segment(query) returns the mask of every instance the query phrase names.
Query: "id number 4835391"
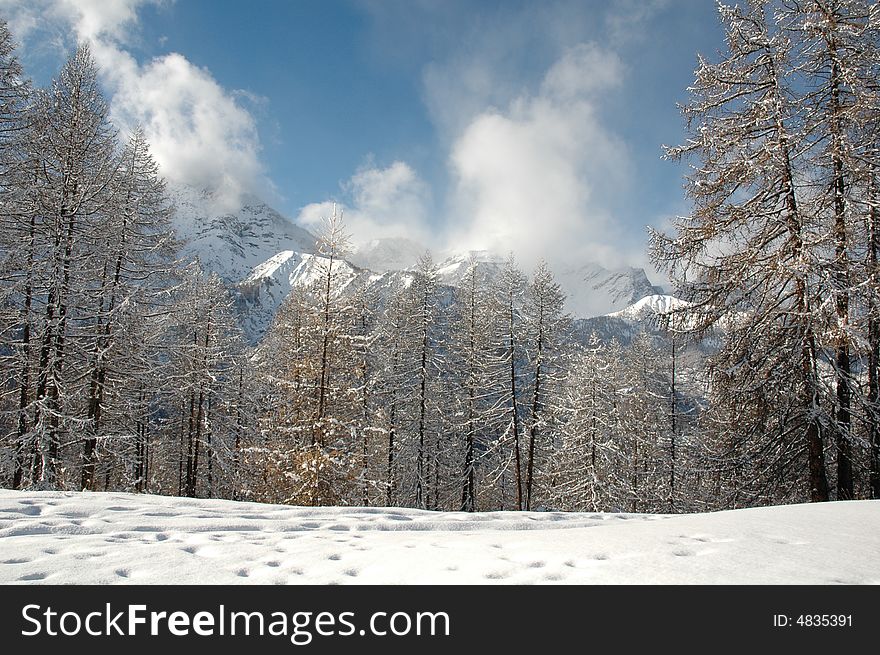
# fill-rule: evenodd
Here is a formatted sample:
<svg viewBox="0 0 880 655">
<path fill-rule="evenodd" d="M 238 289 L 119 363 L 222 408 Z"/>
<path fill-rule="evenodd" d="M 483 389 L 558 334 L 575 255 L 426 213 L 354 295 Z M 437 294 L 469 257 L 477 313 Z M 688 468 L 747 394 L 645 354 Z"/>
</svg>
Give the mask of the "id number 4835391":
<svg viewBox="0 0 880 655">
<path fill-rule="evenodd" d="M 853 624 L 852 615 L 840 614 L 801 614 L 796 617 L 782 614 L 774 614 L 773 619 L 773 627 L 852 627 Z"/>
</svg>

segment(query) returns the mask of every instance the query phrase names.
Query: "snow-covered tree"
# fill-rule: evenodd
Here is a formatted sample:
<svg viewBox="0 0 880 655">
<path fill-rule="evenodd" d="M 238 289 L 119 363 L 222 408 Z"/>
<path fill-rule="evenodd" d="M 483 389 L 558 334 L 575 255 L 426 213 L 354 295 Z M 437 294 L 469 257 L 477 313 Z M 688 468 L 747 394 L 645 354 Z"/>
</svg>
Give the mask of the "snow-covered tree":
<svg viewBox="0 0 880 655">
<path fill-rule="evenodd" d="M 521 510 L 524 506 L 523 453 L 523 402 L 524 384 L 522 379 L 524 364 L 527 360 L 525 350 L 526 339 L 523 326 L 522 307 L 527 281 L 511 253 L 503 264 L 492 290 L 491 309 L 492 314 L 490 326 L 493 342 L 494 357 L 490 363 L 493 389 L 495 396 L 494 416 L 490 417 L 499 436 L 497 442 L 493 446 L 498 464 L 502 507 L 510 507 L 506 500 L 508 476 L 512 476 L 514 494 L 513 507 Z"/>
<path fill-rule="evenodd" d="M 539 484 L 535 481 L 542 478 L 546 484 L 548 475 L 547 458 L 552 452 L 559 424 L 560 405 L 558 400 L 565 378 L 567 363 L 566 358 L 569 318 L 564 312 L 565 296 L 546 263 L 541 261 L 527 289 L 523 310 L 528 357 L 529 403 L 526 425 L 527 437 L 524 509 L 530 510 Z"/>
<path fill-rule="evenodd" d="M 378 425 L 377 408 L 377 390 L 379 379 L 379 361 L 376 347 L 378 339 L 377 325 L 377 292 L 369 286 L 364 286 L 353 295 L 354 323 L 352 333 L 352 348 L 355 356 L 354 383 L 350 390 L 352 401 L 359 410 L 354 413 L 352 424 L 352 446 L 356 447 L 360 456 L 359 469 L 360 502 L 365 506 L 380 502 L 384 494 L 378 493 L 384 490 L 380 453 L 384 453 L 382 439 L 384 430 Z"/>
<path fill-rule="evenodd" d="M 619 382 L 622 375 L 622 349 L 617 340 L 605 345 L 594 334 L 585 348 L 574 354 L 560 402 L 567 412 L 561 427 L 561 437 L 553 460 L 551 498 L 553 506 L 566 511 L 599 511 L 621 508 L 620 504 L 612 487 L 610 478 L 613 468 L 614 444 L 618 434 L 620 421 Z"/>
<path fill-rule="evenodd" d="M 863 277 L 855 265 L 868 240 L 864 230 L 866 182 L 876 161 L 878 55 L 880 51 L 880 30 L 876 4 L 862 0 L 814 0 L 796 5 L 784 5 L 776 12 L 776 20 L 797 44 L 793 59 L 796 68 L 792 75 L 803 79 L 804 132 L 809 149 L 805 156 L 811 188 L 810 197 L 811 210 L 824 227 L 827 241 L 819 255 L 823 286 L 830 291 L 830 301 L 821 307 L 829 327 L 822 339 L 834 371 L 834 415 L 829 423 L 835 448 L 837 499 L 853 499 L 855 490 L 854 466 L 855 423 L 853 419 L 853 400 L 858 387 L 852 360 L 859 340 L 853 319 L 865 310 L 855 305 Z"/>
<path fill-rule="evenodd" d="M 491 394 L 487 365 L 492 355 L 490 333 L 484 328 L 489 322 L 489 299 L 487 285 L 477 260 L 472 256 L 455 293 L 449 337 L 450 364 L 452 383 L 457 389 L 452 430 L 461 435 L 463 451 L 461 459 L 461 511 L 472 511 L 477 510 L 479 460 L 488 447 L 486 423 L 489 415 Z"/>
<path fill-rule="evenodd" d="M 144 361 L 155 356 L 155 352 L 144 352 L 142 348 L 119 348 L 118 337 L 121 329 L 131 329 L 133 325 L 123 323 L 124 318 L 149 312 L 170 283 L 168 272 L 173 263 L 174 244 L 170 224 L 171 207 L 156 165 L 149 153 L 147 143 L 141 131 L 135 130 L 122 154 L 115 182 L 116 194 L 94 248 L 101 260 L 97 280 L 87 292 L 89 311 L 89 338 L 92 342 L 84 370 L 88 380 L 82 456 L 81 489 L 94 489 L 97 440 L 102 432 L 102 422 L 112 390 L 107 389 L 110 384 L 124 384 L 125 378 L 139 378 L 148 366 Z M 129 412 L 124 404 L 114 410 L 123 417 Z M 146 304 L 144 312 L 131 311 L 134 304 Z"/>
<path fill-rule="evenodd" d="M 740 465 L 756 473 L 755 498 L 775 488 L 775 498 L 829 499 L 831 487 L 825 461 L 826 446 L 833 444 L 836 498 L 854 498 L 858 470 L 871 468 L 857 435 L 874 425 L 873 401 L 861 395 L 861 370 L 867 368 L 871 394 L 873 314 L 877 289 L 872 272 L 872 177 L 876 167 L 878 43 L 877 4 L 861 0 L 814 0 L 796 3 L 754 0 L 741 7 L 719 7 L 727 38 L 727 50 L 716 65 L 701 59 L 690 102 L 684 109 L 690 132 L 686 145 L 668 150 L 670 157 L 694 156 L 700 160 L 687 184 L 695 211 L 677 224 L 674 237 L 655 236 L 654 259 L 668 266 L 693 306 L 698 327 L 720 326 L 726 337 L 720 353 L 714 358 L 711 391 L 717 411 L 723 403 L 745 410 L 738 437 L 732 435 Z"/>
<path fill-rule="evenodd" d="M 786 77 L 793 45 L 785 33 L 771 26 L 765 2 L 756 0 L 743 7 L 718 7 L 727 38 L 727 48 L 718 64 L 701 58 L 688 104 L 683 109 L 689 127 L 686 145 L 667 150 L 673 159 L 692 157 L 698 160 L 687 182 L 687 193 L 694 205 L 691 215 L 678 221 L 673 236 L 653 235 L 653 259 L 672 273 L 683 296 L 690 301 L 697 331 L 723 324 L 726 338 L 713 362 L 715 402 L 774 407 L 762 417 L 771 423 L 743 426 L 759 440 L 774 443 L 762 456 L 793 473 L 805 463 L 805 474 L 798 476 L 813 501 L 829 499 L 823 444 L 822 390 L 816 309 L 822 304 L 821 290 L 810 273 L 816 269 L 815 241 L 823 237 L 815 216 L 806 208 L 807 195 L 799 159 L 804 147 L 803 119 Z"/>
<path fill-rule="evenodd" d="M 236 375 L 237 361 L 241 348 L 240 329 L 234 319 L 232 300 L 217 275 L 205 276 L 196 264 L 187 269 L 179 294 L 169 337 L 172 341 L 171 362 L 168 379 L 173 382 L 171 406 L 178 408 L 178 494 L 192 497 L 213 495 L 214 467 L 218 450 L 216 423 L 220 423 L 219 411 L 225 394 L 234 395 L 237 384 Z M 228 438 L 224 430 L 221 435 Z"/>
<path fill-rule="evenodd" d="M 410 410 L 414 396 L 413 373 L 416 368 L 415 351 L 410 337 L 414 332 L 415 326 L 410 295 L 405 288 L 395 290 L 387 301 L 376 331 L 377 366 L 376 397 L 380 405 L 377 420 L 377 429 L 384 431 L 385 439 L 385 505 L 406 504 L 410 501 L 403 484 L 406 479 L 404 439 L 412 422 Z"/>
<path fill-rule="evenodd" d="M 88 48 L 82 45 L 66 64 L 50 89 L 37 95 L 33 117 L 34 128 L 32 144 L 36 173 L 33 186 L 46 261 L 44 277 L 35 291 L 43 308 L 39 329 L 33 428 L 38 455 L 35 460 L 33 480 L 51 489 L 65 483 L 58 478 L 61 461 L 61 444 L 74 416 L 73 388 L 68 387 L 64 369 L 67 363 L 82 356 L 83 341 L 72 337 L 81 316 L 79 312 L 88 288 L 97 277 L 102 261 L 93 246 L 98 242 L 116 194 L 116 179 L 120 165 L 115 132 L 108 121 L 108 110 L 98 85 L 96 69 Z"/>
<path fill-rule="evenodd" d="M 7 380 L 0 403 L 2 434 L 1 449 L 8 450 L 12 488 L 21 487 L 25 471 L 31 422 L 30 415 L 33 343 L 34 304 L 33 300 L 36 268 L 36 216 L 31 197 L 27 192 L 33 167 L 28 165 L 28 141 L 31 137 L 29 106 L 31 91 L 28 81 L 23 78 L 12 38 L 5 22 L 0 21 L 0 344 L 0 365 Z"/>
<path fill-rule="evenodd" d="M 270 466 L 285 480 L 283 502 L 316 505 L 348 502 L 352 475 L 353 448 L 359 445 L 358 433 L 363 421 L 364 404 L 363 387 L 358 375 L 363 373 L 364 353 L 369 344 L 357 319 L 364 318 L 345 291 L 350 270 L 343 259 L 349 245 L 341 215 L 335 211 L 326 221 L 317 243 L 318 254 L 308 256 L 304 265 L 309 267 L 310 281 L 305 287 L 293 290 L 278 313 L 259 355 L 264 373 L 275 386 L 267 401 L 267 430 L 274 433 L 273 442 L 262 455 L 279 461 L 264 461 L 264 466 Z"/>
</svg>

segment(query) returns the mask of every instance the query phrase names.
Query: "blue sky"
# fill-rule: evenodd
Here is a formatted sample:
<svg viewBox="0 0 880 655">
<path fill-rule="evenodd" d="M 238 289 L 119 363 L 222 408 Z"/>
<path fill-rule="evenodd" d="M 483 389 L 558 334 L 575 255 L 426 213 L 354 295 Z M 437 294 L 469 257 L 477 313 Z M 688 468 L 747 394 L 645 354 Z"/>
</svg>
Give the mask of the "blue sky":
<svg viewBox="0 0 880 655">
<path fill-rule="evenodd" d="M 0 0 L 0 11 L 21 43 L 20 53 L 27 72 L 40 84 L 46 83 L 79 39 L 90 42 L 101 69 L 115 121 L 122 129 L 143 123 L 164 173 L 171 180 L 222 188 L 233 200 L 244 191 L 259 194 L 292 219 L 313 227 L 332 201 L 342 203 L 356 239 L 406 234 L 433 247 L 482 247 L 514 251 L 526 261 L 542 256 L 564 260 L 592 259 L 609 265 L 644 264 L 645 225 L 662 226 L 670 215 L 687 211 L 681 190 L 682 167 L 661 160 L 661 144 L 679 141 L 683 126 L 675 103 L 684 101 L 698 52 L 711 55 L 724 44 L 711 0 L 484 0 L 251 0 Z"/>
</svg>

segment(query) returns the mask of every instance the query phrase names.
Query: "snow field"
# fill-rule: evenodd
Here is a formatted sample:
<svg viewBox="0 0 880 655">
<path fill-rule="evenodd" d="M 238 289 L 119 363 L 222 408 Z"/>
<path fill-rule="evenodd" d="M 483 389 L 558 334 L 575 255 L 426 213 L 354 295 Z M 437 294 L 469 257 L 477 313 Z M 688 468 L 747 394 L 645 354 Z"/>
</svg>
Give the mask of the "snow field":
<svg viewBox="0 0 880 655">
<path fill-rule="evenodd" d="M 1 490 L 0 495 L 0 583 L 167 584 L 447 584 L 540 583 L 601 584 L 633 583 L 842 584 L 880 583 L 880 500 L 761 508 L 692 515 L 579 514 L 494 512 L 481 514 L 437 513 L 409 509 L 343 507 L 311 508 L 115 493 L 23 492 Z"/>
</svg>

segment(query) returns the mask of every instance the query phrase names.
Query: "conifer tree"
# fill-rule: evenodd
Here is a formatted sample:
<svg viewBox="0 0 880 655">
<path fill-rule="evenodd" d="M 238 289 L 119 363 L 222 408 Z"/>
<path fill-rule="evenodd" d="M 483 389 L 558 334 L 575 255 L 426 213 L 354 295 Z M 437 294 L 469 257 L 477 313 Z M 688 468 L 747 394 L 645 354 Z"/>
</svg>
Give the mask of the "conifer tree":
<svg viewBox="0 0 880 655">
<path fill-rule="evenodd" d="M 531 510 L 536 478 L 543 473 L 540 464 L 536 472 L 536 461 L 544 461 L 545 456 L 551 452 L 557 426 L 559 409 L 556 399 L 561 390 L 565 374 L 565 348 L 569 318 L 564 312 L 565 296 L 546 263 L 541 261 L 527 290 L 523 312 L 528 343 L 530 390 L 530 404 L 527 423 L 528 441 L 526 455 L 525 498 L 524 509 Z"/>
<path fill-rule="evenodd" d="M 5 22 L 0 21 L 0 288 L 0 341 L 3 353 L 0 357 L 0 367 L 7 374 L 10 407 L 0 405 L 10 420 L 2 422 L 2 442 L 10 451 L 12 488 L 20 488 L 25 475 L 26 456 L 31 438 L 32 362 L 33 356 L 34 291 L 36 268 L 36 214 L 29 189 L 29 176 L 33 175 L 33 167 L 29 165 L 28 141 L 31 137 L 30 84 L 23 76 L 11 35 Z"/>
<path fill-rule="evenodd" d="M 718 64 L 700 58 L 690 103 L 682 109 L 689 127 L 687 144 L 667 151 L 670 158 L 694 157 L 699 161 L 687 182 L 687 192 L 694 205 L 691 215 L 676 222 L 674 236 L 654 235 L 652 252 L 656 262 L 671 271 L 685 300 L 691 300 L 696 332 L 724 323 L 726 338 L 713 363 L 715 402 L 740 403 L 756 408 L 768 403 L 775 408 L 766 417 L 750 411 L 743 416 L 744 431 L 772 444 L 770 450 L 757 443 L 767 461 L 774 461 L 790 475 L 806 461 L 800 478 L 809 498 L 817 502 L 829 498 L 823 443 L 823 388 L 819 371 L 821 357 L 816 310 L 822 303 L 821 287 L 814 278 L 817 253 L 813 247 L 822 230 L 807 206 L 800 158 L 805 145 L 804 119 L 788 79 L 792 44 L 786 34 L 772 26 L 765 1 L 755 0 L 744 7 L 718 7 L 727 38 L 727 48 Z"/>
<path fill-rule="evenodd" d="M 114 186 L 120 163 L 116 148 L 116 134 L 108 120 L 108 111 L 98 85 L 96 68 L 88 48 L 82 45 L 65 65 L 49 91 L 38 94 L 34 109 L 32 151 L 35 168 L 34 190 L 43 244 L 47 252 L 45 277 L 34 292 L 40 295 L 43 316 L 40 322 L 33 421 L 37 450 L 32 478 L 47 488 L 56 488 L 64 484 L 58 477 L 62 454 L 61 443 L 75 409 L 70 401 L 73 390 L 68 387 L 64 369 L 68 362 L 82 355 L 79 349 L 81 342 L 72 338 L 87 285 L 96 278 L 100 258 L 91 246 L 97 242 L 116 193 Z"/>
<path fill-rule="evenodd" d="M 453 309 L 454 313 L 450 328 L 450 362 L 455 372 L 455 383 L 458 389 L 455 414 L 459 419 L 453 429 L 462 435 L 463 445 L 460 510 L 474 512 L 477 508 L 477 472 L 479 455 L 486 450 L 485 436 L 487 432 L 484 426 L 489 414 L 489 405 L 487 401 L 491 391 L 487 386 L 489 382 L 487 363 L 492 355 L 491 344 L 488 332 L 484 329 L 489 319 L 488 290 L 477 260 L 472 255 L 456 291 Z"/>
</svg>

